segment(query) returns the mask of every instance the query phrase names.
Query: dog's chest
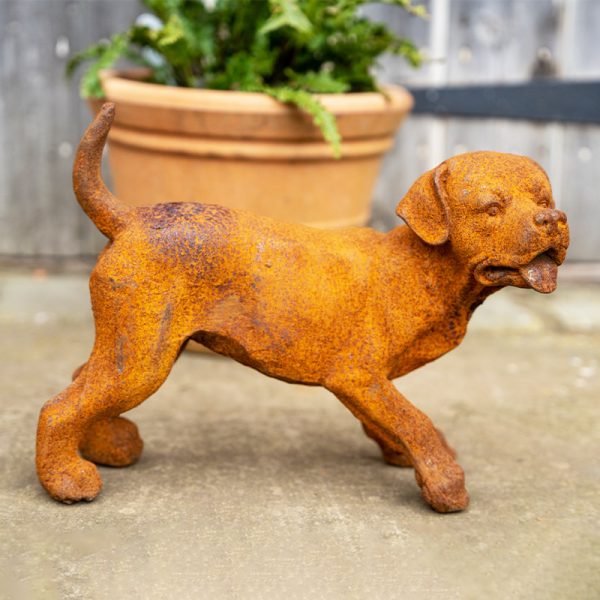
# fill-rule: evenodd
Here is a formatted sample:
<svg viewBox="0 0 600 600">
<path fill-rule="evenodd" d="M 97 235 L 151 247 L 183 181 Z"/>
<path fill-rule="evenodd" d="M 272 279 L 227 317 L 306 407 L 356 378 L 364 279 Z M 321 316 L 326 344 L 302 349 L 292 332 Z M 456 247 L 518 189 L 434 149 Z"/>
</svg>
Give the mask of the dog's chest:
<svg viewBox="0 0 600 600">
<path fill-rule="evenodd" d="M 412 331 L 412 335 L 399 339 L 399 344 L 392 346 L 391 374 L 393 378 L 401 376 L 440 357 L 458 346 L 464 337 L 468 320 L 466 315 L 458 313 L 450 315 L 446 315 L 438 319 Z"/>
</svg>

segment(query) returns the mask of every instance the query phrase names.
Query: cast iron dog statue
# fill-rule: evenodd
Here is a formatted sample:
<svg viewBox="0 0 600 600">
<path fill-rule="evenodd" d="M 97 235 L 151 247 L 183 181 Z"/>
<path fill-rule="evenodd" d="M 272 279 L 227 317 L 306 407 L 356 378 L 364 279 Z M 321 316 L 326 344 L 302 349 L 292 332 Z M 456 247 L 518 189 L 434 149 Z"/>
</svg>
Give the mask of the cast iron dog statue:
<svg viewBox="0 0 600 600">
<path fill-rule="evenodd" d="M 568 244 L 566 216 L 554 208 L 549 181 L 542 168 L 526 157 L 482 151 L 456 156 L 421 176 L 398 205 L 397 213 L 408 223 L 385 234 L 364 227 L 329 231 L 276 221 L 214 205 L 174 203 L 135 208 L 120 204 L 103 185 L 100 172 L 102 150 L 114 115 L 114 105 L 106 103 L 81 140 L 74 167 L 74 190 L 83 210 L 110 241 L 100 256 L 89 281 L 97 335 L 90 359 L 76 374 L 72 384 L 42 407 L 37 434 L 37 470 L 41 483 L 53 498 L 68 503 L 95 498 L 103 485 L 94 463 L 123 466 L 136 462 L 143 446 L 135 424 L 119 416 L 144 401 L 164 382 L 187 339 L 191 339 L 279 380 L 327 387 L 363 423 L 366 433 L 380 445 L 385 460 L 395 465 L 412 466 L 426 502 L 438 512 L 460 511 L 469 505 L 463 473 L 447 443 L 428 418 L 404 398 L 390 381 L 452 350 L 462 341 L 471 313 L 487 296 L 507 285 L 532 288 L 545 294 L 556 289 L 557 266 L 563 262 Z"/>
</svg>

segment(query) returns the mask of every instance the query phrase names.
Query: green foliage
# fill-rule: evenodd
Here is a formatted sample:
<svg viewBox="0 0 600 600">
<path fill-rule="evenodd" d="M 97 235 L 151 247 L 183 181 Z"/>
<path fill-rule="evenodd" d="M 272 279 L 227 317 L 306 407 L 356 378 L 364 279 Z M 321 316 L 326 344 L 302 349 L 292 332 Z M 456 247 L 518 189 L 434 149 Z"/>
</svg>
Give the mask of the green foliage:
<svg viewBox="0 0 600 600">
<path fill-rule="evenodd" d="M 320 128 L 324 138 L 332 145 L 333 153 L 336 158 L 340 157 L 341 149 L 340 145 L 341 139 L 334 117 L 321 103 L 318 98 L 307 91 L 302 89 L 294 89 L 286 87 L 261 87 L 257 89 L 282 102 L 294 104 L 300 109 L 311 115 L 316 126 Z"/>
<path fill-rule="evenodd" d="M 82 63 L 88 60 L 95 60 L 87 70 L 84 75 L 81 82 L 81 92 L 83 96 L 102 97 L 103 92 L 99 78 L 99 72 L 103 69 L 109 68 L 120 58 L 127 55 L 129 40 L 129 36 L 126 34 L 116 34 L 109 40 L 104 40 L 90 47 L 84 51 L 74 56 L 69 62 L 67 66 L 67 73 L 70 77 L 78 66 Z"/>
<path fill-rule="evenodd" d="M 291 29 L 301 33 L 307 34 L 312 31 L 312 24 L 300 8 L 295 0 L 270 0 L 271 9 L 273 14 L 269 18 L 259 30 L 259 33 L 263 35 L 289 26 Z"/>
<path fill-rule="evenodd" d="M 280 101 L 293 104 L 310 115 L 332 146 L 335 155 L 339 155 L 340 136 L 334 118 L 313 94 L 373 91 L 378 89 L 370 70 L 385 51 L 405 57 L 411 65 L 418 66 L 423 58 L 412 42 L 397 36 L 384 24 L 373 22 L 361 15 L 359 9 L 370 0 L 213 0 L 210 6 L 201 0 L 141 0 L 157 18 L 157 28 L 135 23 L 126 31 L 94 45 L 74 56 L 68 64 L 67 72 L 70 76 L 84 62 L 92 61 L 81 81 L 82 96 L 103 97 L 98 73 L 124 58 L 150 67 L 153 82 L 177 86 L 264 92 Z M 417 16 L 426 17 L 424 6 L 413 4 L 413 0 L 378 0 L 384 3 L 398 6 Z"/>
</svg>

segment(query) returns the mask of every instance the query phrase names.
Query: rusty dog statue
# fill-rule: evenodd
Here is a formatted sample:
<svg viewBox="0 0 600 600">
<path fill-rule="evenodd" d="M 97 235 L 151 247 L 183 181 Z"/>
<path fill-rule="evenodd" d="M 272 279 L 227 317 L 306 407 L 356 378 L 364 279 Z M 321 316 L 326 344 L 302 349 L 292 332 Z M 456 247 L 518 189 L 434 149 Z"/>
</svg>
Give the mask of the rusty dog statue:
<svg viewBox="0 0 600 600">
<path fill-rule="evenodd" d="M 445 439 L 428 418 L 400 394 L 391 381 L 443 355 L 461 342 L 472 312 L 487 296 L 507 285 L 532 288 L 545 294 L 556 289 L 557 267 L 563 262 L 569 241 L 565 214 L 555 209 L 547 176 L 536 163 L 525 157 L 489 152 L 458 155 L 421 176 L 398 205 L 397 213 L 407 223 L 386 234 L 362 227 L 328 231 L 277 221 L 213 205 L 178 202 L 134 209 L 119 203 L 104 186 L 100 174 L 101 153 L 114 115 L 114 106 L 106 103 L 81 140 L 74 167 L 74 190 L 83 210 L 110 241 L 100 256 L 89 281 L 97 333 L 92 353 L 69 387 L 45 404 L 40 415 L 37 436 L 37 473 L 42 484 L 53 498 L 68 503 L 95 498 L 103 487 L 95 463 L 122 466 L 136 462 L 143 446 L 134 423 L 120 416 L 145 400 L 163 384 L 186 341 L 191 339 L 282 381 L 327 387 L 361 421 L 367 434 L 379 444 L 386 462 L 413 467 L 425 501 L 438 512 L 460 511 L 469 505 L 463 473 Z"/>
</svg>

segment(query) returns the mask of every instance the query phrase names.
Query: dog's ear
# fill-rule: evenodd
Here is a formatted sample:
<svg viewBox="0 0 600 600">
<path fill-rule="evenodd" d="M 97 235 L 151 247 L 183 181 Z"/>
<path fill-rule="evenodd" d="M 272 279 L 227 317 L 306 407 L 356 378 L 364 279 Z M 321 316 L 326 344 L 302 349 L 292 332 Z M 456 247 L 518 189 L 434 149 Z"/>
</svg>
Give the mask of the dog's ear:
<svg viewBox="0 0 600 600">
<path fill-rule="evenodd" d="M 447 164 L 443 163 L 436 168 L 427 172 L 415 181 L 407 193 L 398 204 L 396 212 L 406 223 L 412 231 L 428 244 L 437 245 L 445 243 L 448 239 L 450 225 L 448 211 L 446 189 L 446 181 L 449 173 Z"/>
</svg>

